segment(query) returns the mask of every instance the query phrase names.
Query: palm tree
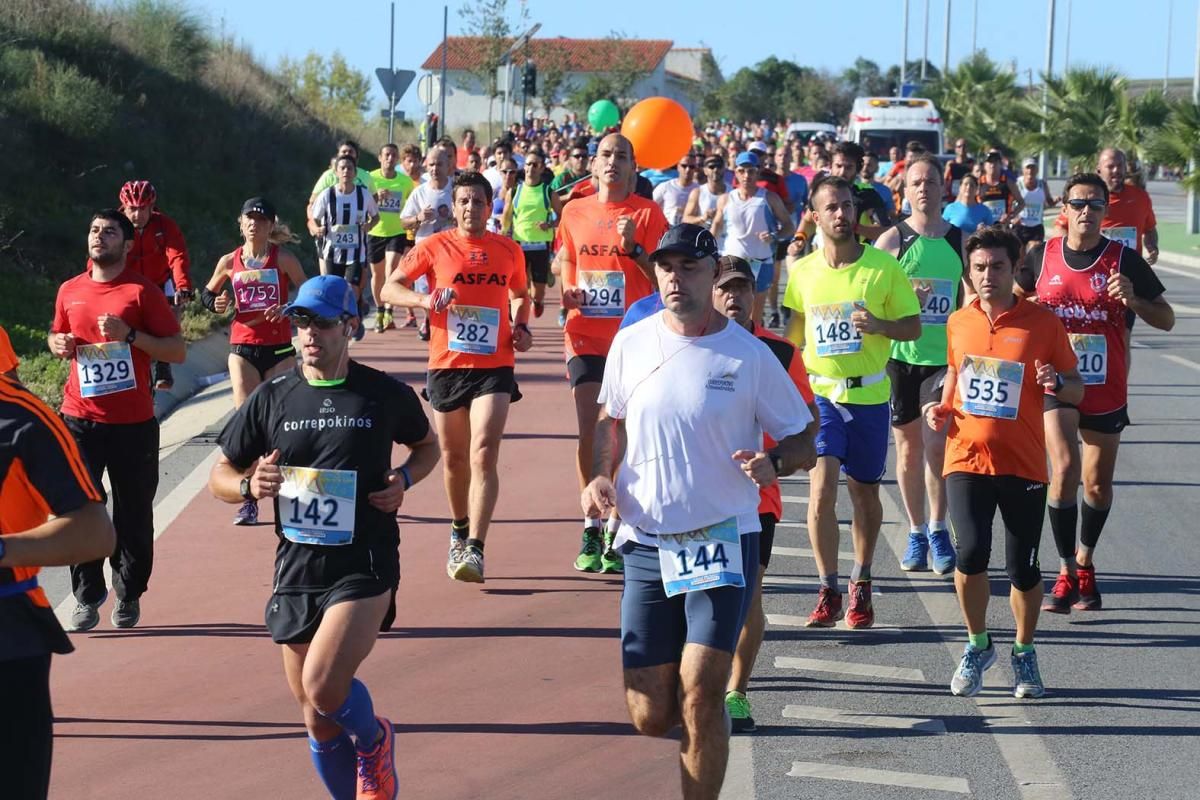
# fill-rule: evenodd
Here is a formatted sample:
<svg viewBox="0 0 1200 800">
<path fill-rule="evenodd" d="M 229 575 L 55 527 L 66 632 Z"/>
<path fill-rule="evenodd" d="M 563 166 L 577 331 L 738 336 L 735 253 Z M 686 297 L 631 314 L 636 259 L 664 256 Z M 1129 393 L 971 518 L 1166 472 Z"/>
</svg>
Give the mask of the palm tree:
<svg viewBox="0 0 1200 800">
<path fill-rule="evenodd" d="M 1034 122 L 1024 101 L 1025 90 L 1019 86 L 1013 73 L 990 59 L 984 51 L 980 51 L 928 85 L 925 93 L 936 103 L 946 125 L 948 136 L 964 138 L 976 150 L 990 144 L 1009 150 Z"/>
<path fill-rule="evenodd" d="M 1190 102 L 1178 101 L 1170 104 L 1170 113 L 1165 125 L 1152 132 L 1145 143 L 1144 154 L 1149 161 L 1184 171 L 1190 164 L 1200 164 L 1200 105 Z M 1194 171 L 1184 177 L 1181 183 L 1187 189 L 1200 190 L 1200 171 Z"/>
</svg>

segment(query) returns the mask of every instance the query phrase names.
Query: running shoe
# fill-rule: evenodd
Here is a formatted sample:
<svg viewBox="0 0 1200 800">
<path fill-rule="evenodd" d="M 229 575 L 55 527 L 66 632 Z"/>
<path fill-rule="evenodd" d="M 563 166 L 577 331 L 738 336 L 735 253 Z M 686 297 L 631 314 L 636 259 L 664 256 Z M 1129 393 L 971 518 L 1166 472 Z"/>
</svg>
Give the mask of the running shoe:
<svg viewBox="0 0 1200 800">
<path fill-rule="evenodd" d="M 1065 573 L 1059 573 L 1051 593 L 1044 601 L 1041 611 L 1059 614 L 1069 614 L 1073 605 L 1080 600 L 1080 582 L 1078 578 Z"/>
<path fill-rule="evenodd" d="M 1014 675 L 1014 697 L 1021 699 L 1028 698 L 1034 699 L 1042 697 L 1046 692 L 1041 678 L 1037 660 L 1036 651 L 1029 651 L 1021 654 L 1011 653 L 1011 664 Z"/>
<path fill-rule="evenodd" d="M 407 314 L 404 322 L 403 327 L 410 328 L 417 327 L 418 323 L 415 315 L 410 309 Z"/>
<path fill-rule="evenodd" d="M 816 607 L 807 620 L 806 627 L 821 627 L 825 628 L 834 627 L 843 615 L 843 608 L 842 593 L 824 586 L 820 588 Z"/>
<path fill-rule="evenodd" d="M 395 330 L 396 328 L 393 312 L 389 307 L 384 310 L 384 330 Z"/>
<path fill-rule="evenodd" d="M 136 626 L 140 619 L 140 603 L 138 599 L 126 600 L 122 600 L 118 598 L 111 613 L 111 621 L 114 627 L 121 628 L 131 628 Z"/>
<path fill-rule="evenodd" d="M 544 301 L 538 301 L 534 300 L 533 303 L 533 313 L 535 318 L 539 318 L 543 316 L 545 307 Z"/>
<path fill-rule="evenodd" d="M 93 604 L 78 601 L 71 615 L 70 622 L 70 630 L 74 632 L 84 632 L 89 631 L 97 626 L 99 622 L 99 609 L 107 599 L 107 590 L 101 600 Z"/>
<path fill-rule="evenodd" d="M 778 328 L 780 325 L 780 315 L 778 311 L 773 311 L 770 316 L 766 327 L 773 328 Z"/>
<path fill-rule="evenodd" d="M 929 540 L 923 532 L 918 533 L 910 532 L 908 536 L 908 544 L 905 552 L 901 560 L 901 568 L 905 571 L 924 571 L 928 569 L 928 558 Z"/>
<path fill-rule="evenodd" d="M 382 333 L 386 330 L 385 313 L 382 308 L 376 310 L 375 319 L 375 329 L 376 333 Z"/>
<path fill-rule="evenodd" d="M 550 272 L 547 278 L 547 287 L 551 288 L 555 286 L 556 282 L 556 277 L 554 273 Z"/>
<path fill-rule="evenodd" d="M 248 499 L 243 502 L 235 516 L 233 524 L 237 526 L 257 525 L 258 521 L 258 505 L 257 500 L 252 499 Z"/>
<path fill-rule="evenodd" d="M 847 627 L 854 629 L 862 629 L 869 628 L 873 625 L 875 617 L 871 597 L 871 580 L 851 581 L 849 585 L 850 603 L 845 616 Z"/>
<path fill-rule="evenodd" d="M 968 697 L 978 694 L 983 685 L 983 673 L 995 663 L 996 657 L 994 643 L 989 642 L 989 646 L 983 650 L 976 649 L 969 642 L 965 647 L 961 661 L 952 678 L 950 688 L 953 695 Z"/>
<path fill-rule="evenodd" d="M 573 566 L 577 571 L 588 572 L 600 572 L 602 568 L 602 562 L 603 542 L 600 528 L 594 527 L 584 528 L 581 549 Z"/>
<path fill-rule="evenodd" d="M 357 800 L 395 800 L 398 790 L 394 754 L 394 733 L 390 721 L 381 717 L 376 717 L 383 731 L 383 736 L 371 751 L 357 753 Z"/>
<path fill-rule="evenodd" d="M 604 573 L 623 573 L 623 556 L 613 548 L 613 542 L 615 538 L 615 533 L 606 530 L 603 535 L 603 548 L 600 559 L 601 567 L 600 571 Z"/>
<path fill-rule="evenodd" d="M 1094 565 L 1089 567 L 1077 567 L 1079 595 L 1078 599 L 1073 605 L 1074 609 L 1082 611 L 1097 611 L 1102 609 L 1101 595 L 1097 587 L 1095 577 L 1095 570 Z"/>
<path fill-rule="evenodd" d="M 454 578 L 461 563 L 466 547 L 466 537 L 459 536 L 455 535 L 452 530 L 448 553 L 447 568 L 447 577 Z"/>
<path fill-rule="evenodd" d="M 954 570 L 956 565 L 956 553 L 948 531 L 942 528 L 941 530 L 931 530 L 929 534 L 929 542 L 932 559 L 932 566 L 933 572 L 939 575 L 944 575 Z"/>
<path fill-rule="evenodd" d="M 481 583 L 485 582 L 484 575 L 484 556 L 481 550 L 473 546 L 466 546 L 463 551 L 456 570 L 451 577 L 456 580 L 464 582 Z"/>
<path fill-rule="evenodd" d="M 746 694 L 735 691 L 728 691 L 725 697 L 726 710 L 731 721 L 732 733 L 747 733 L 756 731 L 756 725 L 751 713 L 751 704 Z"/>
<path fill-rule="evenodd" d="M 421 324 L 418 329 L 418 336 L 421 341 L 429 341 L 430 337 L 429 321 L 427 320 Z"/>
</svg>

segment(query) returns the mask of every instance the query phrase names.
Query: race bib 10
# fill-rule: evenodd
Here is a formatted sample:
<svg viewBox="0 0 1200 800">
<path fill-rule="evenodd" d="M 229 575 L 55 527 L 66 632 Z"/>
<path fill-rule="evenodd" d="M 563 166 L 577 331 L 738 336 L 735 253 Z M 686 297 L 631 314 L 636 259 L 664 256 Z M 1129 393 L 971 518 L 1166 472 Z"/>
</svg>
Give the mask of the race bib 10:
<svg viewBox="0 0 1200 800">
<path fill-rule="evenodd" d="M 75 362 L 81 398 L 89 398 L 103 396 L 136 388 L 136 378 L 133 365 L 131 346 L 125 342 L 104 342 L 95 344 L 82 344 L 77 346 L 75 352 Z"/>
<path fill-rule="evenodd" d="M 234 273 L 232 279 L 237 309 L 241 312 L 253 312 L 262 311 L 279 304 L 280 298 L 278 269 L 269 268 L 267 269 L 249 269 Z"/>
<path fill-rule="evenodd" d="M 819 358 L 860 352 L 862 348 L 862 334 L 852 325 L 851 316 L 855 310 L 856 303 L 852 302 L 837 303 L 809 306 L 806 314 L 806 323 L 809 328 L 807 342 L 816 348 L 816 354 Z"/>
<path fill-rule="evenodd" d="M 449 308 L 447 320 L 450 351 L 486 355 L 496 354 L 500 323 L 500 311 L 494 308 L 462 305 L 454 305 Z"/>
<path fill-rule="evenodd" d="M 966 356 L 958 373 L 958 389 L 963 411 L 975 416 L 1014 420 L 1018 415 L 1024 368 L 1023 363 L 981 356 Z"/>
<path fill-rule="evenodd" d="M 330 470 L 285 466 L 280 468 L 284 479 L 279 491 L 279 517 L 283 534 L 289 541 L 300 544 L 338 546 L 351 544 L 354 536 L 356 501 L 356 472 L 352 470 Z"/>
<path fill-rule="evenodd" d="M 745 586 L 740 538 L 735 517 L 718 524 L 682 534 L 665 534 L 657 536 L 660 566 L 665 592 L 668 597 L 683 593 L 723 586 Z"/>
<path fill-rule="evenodd" d="M 1106 381 L 1107 369 L 1107 338 L 1101 334 L 1069 334 L 1070 342 L 1078 360 L 1078 367 L 1085 386 L 1096 385 L 1103 385 Z"/>
<path fill-rule="evenodd" d="M 921 305 L 920 323 L 925 324 L 936 324 L 943 325 L 947 323 L 948 317 L 954 307 L 955 295 L 955 281 L 942 279 L 912 278 L 911 283 Z"/>
<path fill-rule="evenodd" d="M 583 316 L 619 318 L 625 315 L 625 273 L 619 271 L 582 271 L 578 272 L 579 288 L 585 293 L 580 309 Z"/>
</svg>

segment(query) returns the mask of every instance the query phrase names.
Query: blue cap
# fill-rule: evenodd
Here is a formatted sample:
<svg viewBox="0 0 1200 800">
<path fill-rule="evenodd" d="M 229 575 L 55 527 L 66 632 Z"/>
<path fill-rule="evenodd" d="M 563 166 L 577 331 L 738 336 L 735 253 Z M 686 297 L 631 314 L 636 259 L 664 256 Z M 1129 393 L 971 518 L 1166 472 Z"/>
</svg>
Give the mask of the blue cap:
<svg viewBox="0 0 1200 800">
<path fill-rule="evenodd" d="M 598 149 L 598 141 L 595 139 L 590 139 L 587 145 L 587 151 L 589 156 L 594 157 L 597 155 Z"/>
<path fill-rule="evenodd" d="M 755 153 L 747 151 L 739 154 L 734 162 L 736 166 L 750 165 L 757 168 L 759 165 L 759 159 Z"/>
<path fill-rule="evenodd" d="M 309 279 L 300 286 L 295 301 L 281 309 L 285 315 L 293 315 L 306 312 L 317 317 L 335 319 L 345 315 L 349 317 L 358 317 L 358 309 L 353 289 L 344 278 L 333 275 L 321 275 Z"/>
</svg>

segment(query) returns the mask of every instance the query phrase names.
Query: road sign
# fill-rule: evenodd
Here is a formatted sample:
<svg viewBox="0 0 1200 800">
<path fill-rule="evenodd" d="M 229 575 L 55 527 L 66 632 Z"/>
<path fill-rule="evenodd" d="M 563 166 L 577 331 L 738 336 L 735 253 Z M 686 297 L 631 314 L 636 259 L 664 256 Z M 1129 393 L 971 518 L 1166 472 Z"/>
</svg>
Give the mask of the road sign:
<svg viewBox="0 0 1200 800">
<path fill-rule="evenodd" d="M 388 68 L 381 67 L 376 69 L 376 74 L 385 96 L 394 96 L 398 99 L 403 95 L 416 76 L 416 72 L 411 70 L 392 70 Z"/>
<path fill-rule="evenodd" d="M 433 83 L 434 79 L 432 73 L 425 73 L 417 83 L 417 91 L 419 100 L 425 105 L 429 106 L 433 104 Z"/>
</svg>

